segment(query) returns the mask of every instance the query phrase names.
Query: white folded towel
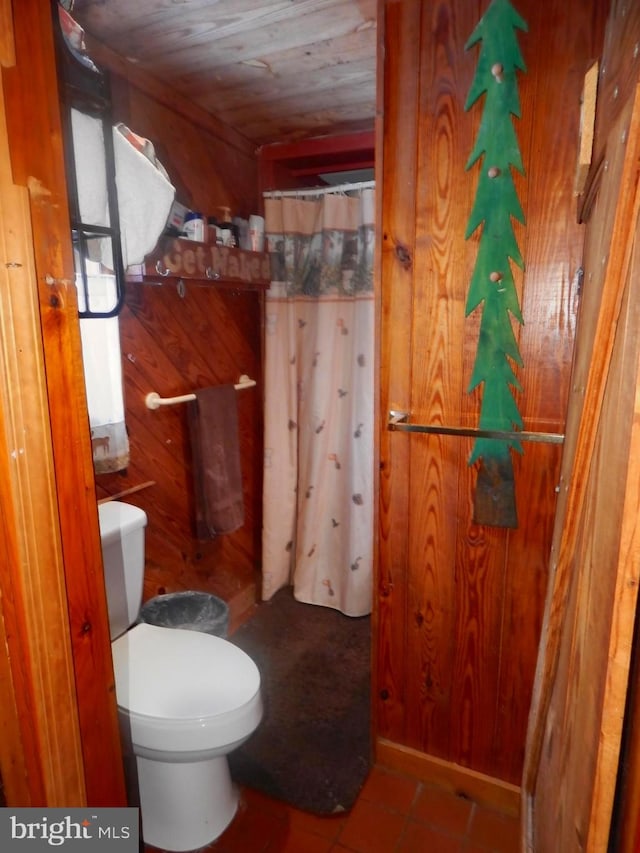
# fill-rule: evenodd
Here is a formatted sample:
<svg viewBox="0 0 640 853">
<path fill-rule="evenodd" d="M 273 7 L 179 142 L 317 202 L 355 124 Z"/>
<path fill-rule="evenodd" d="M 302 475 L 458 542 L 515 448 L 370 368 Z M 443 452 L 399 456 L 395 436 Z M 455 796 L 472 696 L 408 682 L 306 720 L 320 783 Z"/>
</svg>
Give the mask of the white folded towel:
<svg viewBox="0 0 640 853">
<path fill-rule="evenodd" d="M 124 266 L 142 263 L 144 257 L 154 249 L 165 227 L 175 196 L 175 188 L 158 168 L 140 151 L 130 143 L 119 129 L 114 128 L 114 150 L 122 248 Z"/>
<path fill-rule="evenodd" d="M 154 248 L 165 227 L 175 195 L 175 189 L 163 172 L 132 144 L 118 128 L 113 128 L 113 140 L 123 265 L 139 264 Z M 81 220 L 88 225 L 109 225 L 102 124 L 101 120 L 72 109 L 72 127 L 78 196 Z M 106 267 L 113 268 L 109 240 L 101 241 L 101 261 Z"/>
</svg>

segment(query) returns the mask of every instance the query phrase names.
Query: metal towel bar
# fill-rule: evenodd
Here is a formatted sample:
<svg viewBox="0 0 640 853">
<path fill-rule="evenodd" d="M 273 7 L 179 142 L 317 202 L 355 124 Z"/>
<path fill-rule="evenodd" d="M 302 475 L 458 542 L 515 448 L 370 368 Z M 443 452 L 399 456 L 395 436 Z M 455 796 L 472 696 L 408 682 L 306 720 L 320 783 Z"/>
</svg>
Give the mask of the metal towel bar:
<svg viewBox="0 0 640 853">
<path fill-rule="evenodd" d="M 556 433 L 517 431 L 497 431 L 474 428 L 447 426 L 437 424 L 433 425 L 413 424 L 408 421 L 410 413 L 402 411 L 390 410 L 387 427 L 390 431 L 467 436 L 475 438 L 486 438 L 504 440 L 531 441 L 543 443 L 562 444 L 564 440 L 564 434 Z"/>
</svg>

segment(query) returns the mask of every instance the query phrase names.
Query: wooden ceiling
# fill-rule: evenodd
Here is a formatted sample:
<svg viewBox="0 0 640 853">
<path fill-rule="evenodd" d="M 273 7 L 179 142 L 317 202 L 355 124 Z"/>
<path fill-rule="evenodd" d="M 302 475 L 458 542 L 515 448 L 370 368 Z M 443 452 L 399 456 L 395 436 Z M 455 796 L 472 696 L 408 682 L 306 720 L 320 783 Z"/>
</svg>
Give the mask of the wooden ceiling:
<svg viewBox="0 0 640 853">
<path fill-rule="evenodd" d="M 292 142 L 314 137 L 373 130 L 375 112 L 376 0 L 75 0 L 72 15 L 88 34 L 159 79 L 260 146 L 276 142 Z"/>
</svg>

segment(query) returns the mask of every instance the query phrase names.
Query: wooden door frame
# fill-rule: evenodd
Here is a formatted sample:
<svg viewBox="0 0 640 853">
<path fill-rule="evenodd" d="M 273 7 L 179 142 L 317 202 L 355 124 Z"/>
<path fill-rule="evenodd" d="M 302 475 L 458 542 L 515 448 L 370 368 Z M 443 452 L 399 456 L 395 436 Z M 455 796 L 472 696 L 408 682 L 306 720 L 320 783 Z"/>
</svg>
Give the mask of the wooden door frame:
<svg viewBox="0 0 640 853">
<path fill-rule="evenodd" d="M 527 851 L 536 849 L 534 836 L 534 797 L 546 735 L 547 717 L 555 684 L 567 603 L 589 482 L 588 474 L 596 445 L 625 287 L 637 248 L 635 236 L 640 216 L 640 83 L 633 92 L 630 124 L 625 134 L 625 152 L 610 245 L 606 257 L 606 270 L 585 387 L 574 387 L 569 414 L 562 477 L 563 487 L 557 512 L 551 555 L 551 571 L 529 725 L 522 790 L 522 848 Z M 638 463 L 633 451 L 640 440 L 640 429 L 635 414 L 631 429 L 631 452 L 623 502 L 623 519 L 618 557 L 607 670 L 604 675 L 607 687 L 601 711 L 602 722 L 597 748 L 595 773 L 592 786 L 585 780 L 584 796 L 590 798 L 590 816 L 585 851 L 604 850 L 608 841 L 614 797 L 611 781 L 616 775 L 622 731 L 622 716 L 618 710 L 624 707 L 627 690 L 634 618 L 637 604 L 637 568 L 631 558 L 639 549 L 636 519 Z M 571 407 L 576 407 L 580 418 L 572 417 Z M 638 385 L 635 412 L 640 409 Z M 640 375 L 640 367 L 635 364 L 636 376 Z"/>
<path fill-rule="evenodd" d="M 0 102 L 0 377 L 0 507 L 2 515 L 0 639 L 7 638 L 0 654 L 1 713 L 0 766 L 6 800 L 9 806 L 116 806 L 126 804 L 120 747 L 80 341 L 69 224 L 50 5 L 37 0 L 0 0 L 2 91 Z"/>
</svg>

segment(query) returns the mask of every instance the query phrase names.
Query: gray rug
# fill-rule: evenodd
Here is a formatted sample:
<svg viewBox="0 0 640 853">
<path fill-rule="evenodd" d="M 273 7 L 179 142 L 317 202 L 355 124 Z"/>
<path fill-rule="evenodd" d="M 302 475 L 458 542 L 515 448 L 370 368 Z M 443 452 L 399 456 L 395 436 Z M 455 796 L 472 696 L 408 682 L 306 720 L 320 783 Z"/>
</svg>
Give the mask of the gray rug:
<svg viewBox="0 0 640 853">
<path fill-rule="evenodd" d="M 370 765 L 370 617 L 351 618 L 331 609 L 297 602 L 290 587 L 281 590 L 268 602 L 261 604 L 256 615 L 229 638 L 252 657 L 260 670 L 265 711 L 263 721 L 249 740 L 229 756 L 232 777 L 239 783 L 312 813 L 323 815 L 350 810 L 366 778 Z"/>
</svg>

